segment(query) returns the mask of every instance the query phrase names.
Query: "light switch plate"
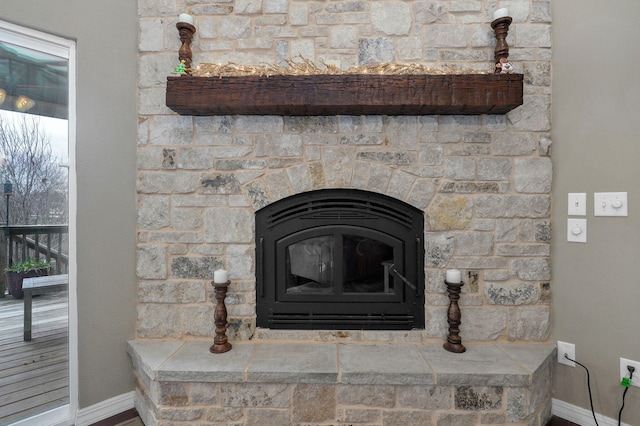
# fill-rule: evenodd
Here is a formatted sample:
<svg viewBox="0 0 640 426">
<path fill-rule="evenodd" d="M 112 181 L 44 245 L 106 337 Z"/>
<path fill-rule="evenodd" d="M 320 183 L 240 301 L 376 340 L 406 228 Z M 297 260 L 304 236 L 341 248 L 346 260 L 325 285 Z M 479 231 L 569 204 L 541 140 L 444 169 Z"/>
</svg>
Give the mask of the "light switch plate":
<svg viewBox="0 0 640 426">
<path fill-rule="evenodd" d="M 568 216 L 586 216 L 587 211 L 586 206 L 587 193 L 568 193 Z"/>
<path fill-rule="evenodd" d="M 598 193 L 594 193 L 594 216 L 628 216 L 627 192 L 600 192 Z"/>
<path fill-rule="evenodd" d="M 567 221 L 567 241 L 570 242 L 587 243 L 587 219 L 577 219 L 569 218 Z"/>
</svg>

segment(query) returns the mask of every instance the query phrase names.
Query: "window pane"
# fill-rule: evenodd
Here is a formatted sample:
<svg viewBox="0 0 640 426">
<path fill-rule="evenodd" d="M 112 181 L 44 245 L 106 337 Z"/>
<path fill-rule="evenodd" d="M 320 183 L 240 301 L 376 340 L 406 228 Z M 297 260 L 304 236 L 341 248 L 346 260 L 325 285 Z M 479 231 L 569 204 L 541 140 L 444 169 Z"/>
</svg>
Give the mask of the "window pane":
<svg viewBox="0 0 640 426">
<path fill-rule="evenodd" d="M 345 235 L 343 240 L 344 278 L 344 292 L 389 293 L 393 293 L 393 280 L 387 269 L 393 264 L 393 247 L 373 239 L 350 235 Z"/>
<path fill-rule="evenodd" d="M 307 239 L 288 246 L 286 251 L 287 273 L 287 284 L 286 292 L 289 294 L 298 294 L 319 293 L 326 294 L 332 292 L 334 236 L 322 236 Z"/>
<path fill-rule="evenodd" d="M 68 60 L 50 54 L 5 42 L 0 42 L 0 109 L 25 113 L 48 117 L 68 119 Z"/>
</svg>

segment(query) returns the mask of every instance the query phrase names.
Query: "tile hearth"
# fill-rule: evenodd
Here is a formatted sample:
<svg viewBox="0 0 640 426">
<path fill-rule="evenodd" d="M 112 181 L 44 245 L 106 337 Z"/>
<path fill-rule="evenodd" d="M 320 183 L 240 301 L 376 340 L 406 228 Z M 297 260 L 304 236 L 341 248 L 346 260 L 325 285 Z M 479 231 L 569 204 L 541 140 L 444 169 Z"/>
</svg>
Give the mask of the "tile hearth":
<svg viewBox="0 0 640 426">
<path fill-rule="evenodd" d="M 550 416 L 551 392 L 550 388 L 555 346 L 548 344 L 495 344 L 481 343 L 468 345 L 466 354 L 454 354 L 444 351 L 441 344 L 275 342 L 255 341 L 235 342 L 231 352 L 214 355 L 209 352 L 210 341 L 145 341 L 129 341 L 128 350 L 133 360 L 137 383 L 136 407 L 147 426 L 202 423 L 227 425 L 346 424 L 385 425 L 468 424 L 503 424 L 544 425 Z"/>
</svg>

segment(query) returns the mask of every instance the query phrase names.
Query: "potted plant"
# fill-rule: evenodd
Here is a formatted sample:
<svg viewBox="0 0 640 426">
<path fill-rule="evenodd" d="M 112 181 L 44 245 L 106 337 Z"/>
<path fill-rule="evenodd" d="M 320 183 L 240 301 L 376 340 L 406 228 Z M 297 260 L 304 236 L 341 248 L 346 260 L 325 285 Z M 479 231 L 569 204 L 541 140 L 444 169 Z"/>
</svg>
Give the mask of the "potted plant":
<svg viewBox="0 0 640 426">
<path fill-rule="evenodd" d="M 22 299 L 24 295 L 22 289 L 22 283 L 24 278 L 28 278 L 49 275 L 52 263 L 31 258 L 26 260 L 15 264 L 5 270 L 7 286 L 10 294 L 17 299 Z"/>
</svg>

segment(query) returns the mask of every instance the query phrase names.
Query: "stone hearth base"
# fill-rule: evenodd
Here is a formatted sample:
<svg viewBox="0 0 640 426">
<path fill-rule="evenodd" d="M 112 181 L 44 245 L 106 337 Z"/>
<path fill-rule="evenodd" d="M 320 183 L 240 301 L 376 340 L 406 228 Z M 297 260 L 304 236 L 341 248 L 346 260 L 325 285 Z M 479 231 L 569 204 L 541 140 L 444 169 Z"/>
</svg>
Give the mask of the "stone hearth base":
<svg viewBox="0 0 640 426">
<path fill-rule="evenodd" d="M 208 349 L 212 342 L 193 341 L 175 342 L 138 340 L 129 342 L 128 350 L 133 360 L 136 379 L 136 406 L 146 426 L 203 424 L 232 426 L 337 425 L 395 425 L 400 426 L 502 424 L 536 426 L 545 425 L 551 414 L 551 384 L 555 347 L 548 344 L 467 344 L 467 353 L 459 354 L 447 353 L 440 344 L 404 344 L 390 343 L 364 344 L 280 342 L 235 342 L 232 350 L 224 354 L 211 354 Z"/>
</svg>

